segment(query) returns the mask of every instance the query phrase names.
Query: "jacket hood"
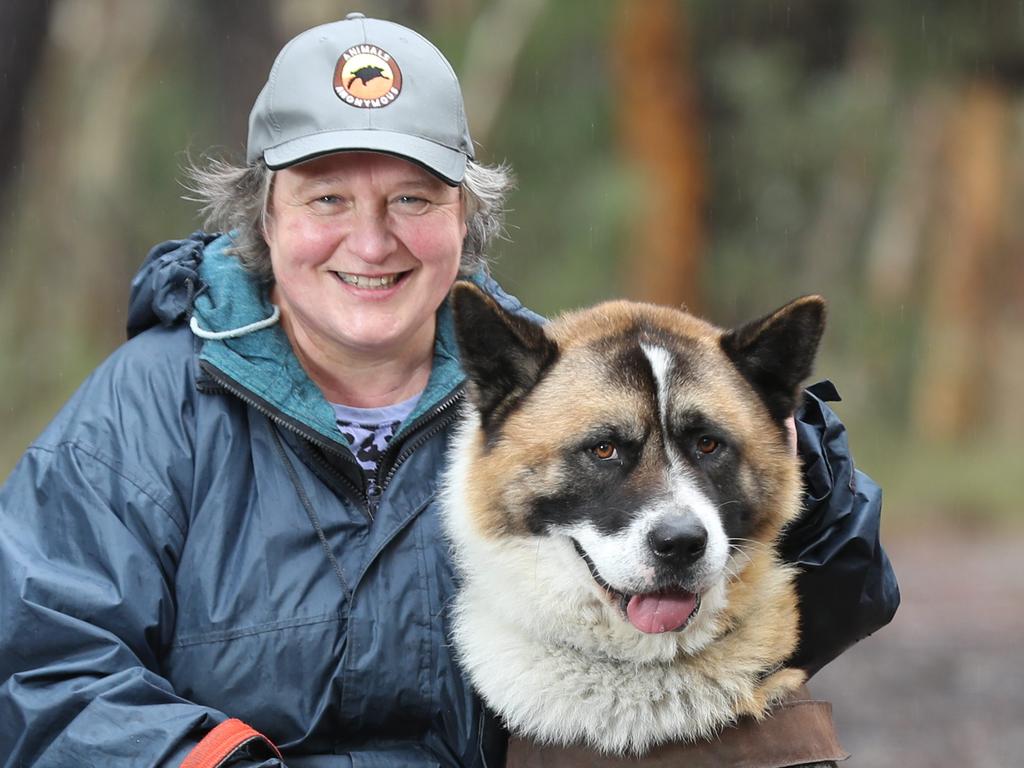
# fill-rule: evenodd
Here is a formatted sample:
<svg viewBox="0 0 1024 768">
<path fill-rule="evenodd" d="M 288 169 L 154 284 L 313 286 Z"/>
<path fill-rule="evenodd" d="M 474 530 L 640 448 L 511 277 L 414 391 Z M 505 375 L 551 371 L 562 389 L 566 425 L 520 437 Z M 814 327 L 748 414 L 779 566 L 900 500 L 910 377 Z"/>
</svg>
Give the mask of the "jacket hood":
<svg viewBox="0 0 1024 768">
<path fill-rule="evenodd" d="M 188 318 L 194 298 L 203 288 L 199 268 L 206 245 L 217 239 L 217 235 L 195 232 L 187 238 L 163 242 L 152 248 L 131 283 L 127 322 L 127 338 L 132 338 L 148 328 L 159 325 L 171 326 Z"/>
</svg>

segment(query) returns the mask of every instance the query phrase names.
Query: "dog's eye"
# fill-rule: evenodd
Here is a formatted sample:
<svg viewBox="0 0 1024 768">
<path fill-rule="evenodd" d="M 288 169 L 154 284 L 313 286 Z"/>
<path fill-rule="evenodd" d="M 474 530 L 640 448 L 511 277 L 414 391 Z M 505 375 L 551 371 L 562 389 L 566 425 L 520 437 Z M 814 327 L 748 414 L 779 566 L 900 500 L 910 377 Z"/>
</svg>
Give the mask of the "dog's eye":
<svg viewBox="0 0 1024 768">
<path fill-rule="evenodd" d="M 698 438 L 696 445 L 697 451 L 703 455 L 709 455 L 714 453 L 720 448 L 720 441 L 709 435 L 705 435 Z"/>
<path fill-rule="evenodd" d="M 591 447 L 591 453 L 597 458 L 603 461 L 616 459 L 619 457 L 617 448 L 614 444 L 608 441 L 602 441 Z"/>
</svg>

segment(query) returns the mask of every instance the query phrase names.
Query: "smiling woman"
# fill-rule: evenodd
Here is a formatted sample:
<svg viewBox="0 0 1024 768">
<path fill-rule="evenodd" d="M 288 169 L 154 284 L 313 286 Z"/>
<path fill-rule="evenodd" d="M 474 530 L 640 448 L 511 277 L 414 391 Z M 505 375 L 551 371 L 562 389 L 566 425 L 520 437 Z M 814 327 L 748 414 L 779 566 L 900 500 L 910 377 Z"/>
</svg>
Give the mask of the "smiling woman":
<svg viewBox="0 0 1024 768">
<path fill-rule="evenodd" d="M 475 163 L 457 78 L 439 50 L 410 29 L 357 15 L 307 31 L 283 48 L 252 111 L 245 166 L 212 160 L 190 170 L 193 191 L 214 231 L 155 247 L 133 283 L 129 342 L 102 366 L 28 453 L 1 492 L 4 621 L 0 630 L 0 679 L 21 681 L 0 692 L 4 711 L 19 713 L 0 722 L 0 763 L 211 766 L 244 765 L 316 764 L 413 766 L 498 764 L 506 739 L 458 671 L 448 640 L 453 575 L 433 500 L 463 383 L 446 301 L 457 276 L 474 280 L 511 308 L 520 307 L 488 278 L 485 257 L 488 244 L 500 229 L 509 173 Z"/>
</svg>

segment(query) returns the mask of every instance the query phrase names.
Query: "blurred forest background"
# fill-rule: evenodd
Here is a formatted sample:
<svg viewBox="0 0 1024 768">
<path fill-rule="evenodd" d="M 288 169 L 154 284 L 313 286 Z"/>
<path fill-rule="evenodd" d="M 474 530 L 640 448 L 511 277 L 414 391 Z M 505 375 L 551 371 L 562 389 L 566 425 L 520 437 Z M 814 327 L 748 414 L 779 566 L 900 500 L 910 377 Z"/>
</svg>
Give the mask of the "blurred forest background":
<svg viewBox="0 0 1024 768">
<path fill-rule="evenodd" d="M 830 324 L 817 372 L 837 382 L 858 463 L 887 488 L 887 522 L 935 516 L 1004 521 L 1017 517 L 1017 483 L 1024 465 L 1024 147 L 1024 4 L 1016 0 L 893 2 L 889 0 L 381 0 L 371 3 L 313 0 L 3 0 L 0 9 L 0 364 L 4 385 L 0 478 L 91 368 L 122 341 L 128 282 L 150 245 L 197 229 L 194 205 L 182 199 L 181 170 L 191 156 L 243 157 L 247 113 L 281 44 L 302 29 L 356 10 L 410 24 L 446 51 L 463 80 L 479 159 L 512 163 L 520 181 L 494 271 L 508 289 L 545 314 L 618 295 L 688 305 L 723 325 L 748 319 L 803 293 L 821 292 L 831 303 Z"/>
</svg>

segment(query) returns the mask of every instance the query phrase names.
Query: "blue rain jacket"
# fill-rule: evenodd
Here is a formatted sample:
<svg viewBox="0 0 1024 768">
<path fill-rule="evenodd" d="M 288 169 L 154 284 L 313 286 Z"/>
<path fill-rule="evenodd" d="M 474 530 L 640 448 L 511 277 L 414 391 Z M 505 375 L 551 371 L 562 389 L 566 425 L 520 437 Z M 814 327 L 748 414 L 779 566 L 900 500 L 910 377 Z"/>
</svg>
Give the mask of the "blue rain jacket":
<svg viewBox="0 0 1024 768">
<path fill-rule="evenodd" d="M 271 315 L 266 295 L 223 250 L 227 240 L 199 234 L 154 248 L 133 284 L 128 341 L 91 375 L 21 460 L 0 491 L 0 766 L 177 766 L 216 724 L 236 717 L 273 739 L 290 768 L 369 768 L 502 765 L 505 737 L 454 666 L 446 607 L 455 584 L 436 510 L 437 485 L 463 384 L 447 308 L 440 309 L 433 371 L 422 401 L 391 442 L 377 478 L 366 482 L 335 426 L 332 410 L 301 368 L 278 324 L 224 340 L 201 340 L 188 329 L 190 318 L 208 332 L 238 328 Z M 807 515 L 789 534 L 786 554 L 803 565 L 804 616 L 813 616 L 798 659 L 813 670 L 890 619 L 899 601 L 894 577 L 878 541 L 880 496 L 876 486 L 852 468 L 840 423 L 819 398 L 809 393 L 797 423 L 809 490 Z M 281 766 L 258 740 L 236 750 L 226 766 Z M 507 307 L 527 312 L 488 279 L 479 280 Z"/>
</svg>

